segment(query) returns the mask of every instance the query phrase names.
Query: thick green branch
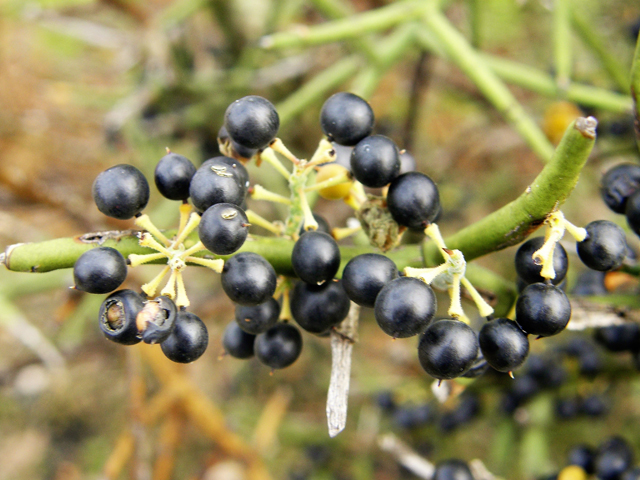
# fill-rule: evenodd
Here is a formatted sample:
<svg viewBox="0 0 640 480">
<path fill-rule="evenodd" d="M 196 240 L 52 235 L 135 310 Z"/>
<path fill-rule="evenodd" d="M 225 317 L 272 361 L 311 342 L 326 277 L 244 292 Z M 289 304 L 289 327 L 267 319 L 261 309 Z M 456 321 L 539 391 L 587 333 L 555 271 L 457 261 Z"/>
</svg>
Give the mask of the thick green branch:
<svg viewBox="0 0 640 480">
<path fill-rule="evenodd" d="M 593 117 L 577 119 L 567 130 L 552 159 L 520 197 L 484 218 L 445 239 L 448 248 L 461 250 L 468 261 L 484 255 L 519 243 L 542 224 L 547 215 L 557 209 L 565 202 L 577 183 L 581 170 L 586 162 L 595 142 L 595 128 L 597 123 Z M 426 243 L 424 251 L 425 262 L 429 265 L 435 265 L 441 262 L 441 255 L 434 243 Z"/>
</svg>

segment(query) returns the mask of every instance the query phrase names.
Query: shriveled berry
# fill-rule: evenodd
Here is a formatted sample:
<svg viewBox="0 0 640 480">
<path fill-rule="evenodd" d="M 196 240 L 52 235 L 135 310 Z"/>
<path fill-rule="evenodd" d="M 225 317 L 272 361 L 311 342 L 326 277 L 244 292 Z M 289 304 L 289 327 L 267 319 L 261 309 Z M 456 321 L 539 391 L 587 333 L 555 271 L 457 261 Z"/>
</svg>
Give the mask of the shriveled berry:
<svg viewBox="0 0 640 480">
<path fill-rule="evenodd" d="M 374 125 L 374 112 L 368 103 L 360 97 L 354 94 L 346 92 L 341 92 L 333 95 L 325 101 L 321 111 L 320 118 L 321 128 L 330 140 L 341 145 L 351 146 L 355 145 L 361 140 L 370 134 Z"/>
<path fill-rule="evenodd" d="M 109 293 L 119 287 L 125 280 L 127 273 L 126 261 L 120 252 L 110 247 L 97 247 L 85 252 L 76 260 L 73 270 L 74 281 L 76 289 L 90 293 L 99 294 Z"/>
<path fill-rule="evenodd" d="M 146 206 L 149 200 L 150 192 L 148 183 L 142 172 L 132 165 L 120 164 L 101 172 L 96 178 L 92 187 L 92 195 L 97 207 L 103 214 L 117 219 L 126 220 L 138 215 Z"/>
<path fill-rule="evenodd" d="M 546 281 L 540 274 L 542 269 L 542 265 L 536 263 L 532 257 L 533 253 L 540 249 L 544 243 L 544 237 L 536 237 L 528 240 L 521 245 L 518 249 L 515 256 L 515 266 L 518 276 L 528 284 L 542 282 Z M 555 273 L 555 278 L 550 280 L 554 285 L 558 285 L 565 278 L 568 268 L 568 258 L 564 247 L 558 243 L 554 248 L 553 259 L 553 266 Z"/>
<path fill-rule="evenodd" d="M 418 355 L 421 366 L 430 375 L 438 379 L 452 379 L 463 375 L 473 364 L 476 359 L 479 347 L 476 333 L 467 325 L 461 321 L 444 319 L 433 323 L 424 332 L 419 342 Z"/>
<path fill-rule="evenodd" d="M 235 255 L 226 261 L 221 276 L 221 281 L 224 291 L 231 300 L 242 305 L 257 305 L 266 301 L 273 296 L 276 286 L 276 273 L 272 266 L 261 255 L 251 252 L 243 252 Z"/>
<path fill-rule="evenodd" d="M 256 335 L 245 332 L 234 320 L 227 325 L 224 332 L 222 341 L 225 351 L 234 358 L 245 359 L 253 357 L 254 353 L 254 344 Z"/>
<path fill-rule="evenodd" d="M 180 311 L 177 316 L 174 329 L 165 341 L 160 344 L 163 352 L 168 359 L 178 363 L 189 363 L 198 359 L 205 351 L 208 345 L 208 331 L 205 325 L 199 317 L 190 312 L 184 311 Z"/>
<path fill-rule="evenodd" d="M 475 480 L 468 466 L 464 461 L 456 459 L 452 459 L 437 463 L 433 476 L 433 480 Z"/>
<path fill-rule="evenodd" d="M 600 220 L 589 223 L 586 227 L 587 237 L 582 241 L 577 243 L 577 251 L 580 258 L 585 265 L 593 270 L 604 271 L 608 271 L 620 267 L 627 254 L 627 246 L 625 234 L 622 228 L 612 222 L 604 220 Z"/>
<path fill-rule="evenodd" d="M 241 329 L 248 333 L 255 335 L 262 333 L 275 324 L 278 320 L 280 312 L 280 305 L 272 296 L 266 302 L 253 306 L 236 305 L 235 312 L 235 319 Z"/>
<path fill-rule="evenodd" d="M 190 160 L 183 156 L 173 153 L 169 153 L 160 159 L 154 171 L 154 180 L 159 192 L 165 197 L 171 200 L 186 200 L 189 196 L 189 189 L 191 180 L 196 172 L 196 168 Z"/>
<path fill-rule="evenodd" d="M 376 320 L 384 332 L 395 338 L 403 338 L 412 336 L 424 331 L 434 317 L 436 310 L 436 298 L 432 288 L 419 279 L 410 277 L 400 277 L 391 281 L 381 289 L 376 298 L 374 305 L 374 312 Z"/>
<path fill-rule="evenodd" d="M 383 287 L 399 276 L 398 269 L 392 260 L 385 256 L 380 254 L 369 253 L 359 255 L 351 259 L 345 266 L 342 276 L 342 282 L 345 290 L 350 299 L 359 305 L 373 308 L 378 294 Z"/>
<path fill-rule="evenodd" d="M 199 238 L 207 249 L 217 255 L 229 255 L 237 251 L 244 243 L 248 234 L 249 223 L 245 213 L 241 208 L 235 205 L 227 203 L 218 203 L 208 208 L 202 215 L 198 228 Z"/>
<path fill-rule="evenodd" d="M 297 276 L 307 283 L 314 284 L 321 284 L 332 279 L 338 271 L 340 264 L 340 250 L 335 240 L 329 235 L 325 233 L 317 231 L 310 231 L 299 237 L 294 246 L 291 257 L 291 261 L 293 269 Z"/>
<path fill-rule="evenodd" d="M 496 370 L 503 372 L 510 372 L 520 367 L 524 362 L 529 352 L 529 342 L 527 336 L 516 323 L 506 318 L 498 318 L 484 324 L 479 333 L 478 341 L 484 357 L 489 364 Z"/>
<path fill-rule="evenodd" d="M 230 137 L 240 145 L 250 149 L 263 149 L 267 147 L 276 136 L 279 128 L 279 116 L 273 104 L 261 96 L 250 95 L 237 100 L 230 104 L 225 113 L 224 120 L 224 125 Z"/>
<path fill-rule="evenodd" d="M 382 187 L 388 184 L 398 175 L 400 168 L 399 152 L 397 147 L 393 141 L 387 137 L 380 135 L 372 135 L 361 140 L 355 147 L 351 155 L 351 169 L 356 179 L 364 185 L 373 188 Z"/>
<path fill-rule="evenodd" d="M 394 220 L 399 224 L 414 229 L 424 229 L 427 225 L 435 220 L 440 210 L 440 200 L 437 186 L 428 176 L 418 172 L 409 172 L 399 176 L 391 182 L 387 195 L 387 205 Z"/>
<path fill-rule="evenodd" d="M 557 286 L 541 283 L 535 283 L 528 286 L 523 290 L 516 303 L 516 321 L 523 331 L 530 334 L 544 337 L 558 334 L 565 328 L 571 316 L 571 305 L 565 293 Z"/>
<path fill-rule="evenodd" d="M 132 345 L 140 342 L 136 321 L 137 316 L 144 306 L 144 300 L 141 295 L 134 291 L 125 289 L 113 293 L 105 299 L 100 308 L 99 313 L 99 326 L 106 338 L 117 343 L 128 345 Z"/>
<path fill-rule="evenodd" d="M 256 356 L 262 363 L 274 369 L 279 369 L 287 367 L 296 361 L 300 354 L 303 346 L 302 337 L 298 329 L 294 326 L 288 323 L 281 322 L 276 324 L 264 333 L 257 336 L 255 341 L 254 348 Z"/>
<path fill-rule="evenodd" d="M 173 331 L 177 317 L 178 310 L 173 300 L 166 296 L 161 296 L 151 300 L 145 301 L 143 308 L 136 317 L 136 324 L 141 337 L 142 341 L 148 344 L 163 343 Z"/>
<path fill-rule="evenodd" d="M 317 334 L 323 333 L 346 318 L 350 307 L 349 299 L 340 282 L 328 282 L 320 286 L 298 281 L 291 294 L 291 310 L 294 320 L 305 330 Z"/>
<path fill-rule="evenodd" d="M 624 163 L 616 166 L 607 171 L 602 178 L 600 191 L 603 200 L 610 209 L 616 213 L 625 213 L 628 198 L 640 189 L 640 165 L 628 163 Z"/>
</svg>

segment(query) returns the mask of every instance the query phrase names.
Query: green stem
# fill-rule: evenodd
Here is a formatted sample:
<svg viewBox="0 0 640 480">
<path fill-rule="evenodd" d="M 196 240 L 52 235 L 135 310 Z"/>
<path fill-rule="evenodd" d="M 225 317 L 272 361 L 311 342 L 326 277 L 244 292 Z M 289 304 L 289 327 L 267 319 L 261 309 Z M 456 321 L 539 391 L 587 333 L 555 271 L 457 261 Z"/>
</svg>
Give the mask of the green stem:
<svg viewBox="0 0 640 480">
<path fill-rule="evenodd" d="M 506 119 L 522 136 L 536 154 L 546 162 L 550 160 L 553 154 L 553 147 L 538 126 L 528 115 L 506 86 L 488 66 L 466 40 L 434 6 L 429 2 L 432 7 L 428 14 L 424 15 L 424 21 L 446 52 L 448 56 L 476 85 L 483 94 Z"/>
<path fill-rule="evenodd" d="M 633 102 L 633 110 L 635 122 L 636 140 L 640 150 L 640 35 L 637 41 L 637 43 L 631 70 L 631 89 L 630 89 Z"/>
<path fill-rule="evenodd" d="M 302 47 L 352 39 L 356 39 L 366 34 L 385 30 L 395 25 L 418 17 L 425 9 L 428 2 L 421 0 L 401 0 L 386 6 L 348 17 L 321 24 L 311 27 L 294 31 L 278 33 L 261 38 L 261 44 L 262 48 L 279 48 Z"/>
<path fill-rule="evenodd" d="M 612 53 L 610 49 L 601 41 L 601 37 L 594 32 L 593 23 L 586 20 L 577 10 L 574 5 L 572 9 L 572 23 L 577 33 L 581 39 L 594 53 L 598 58 L 603 67 L 608 73 L 620 91 L 629 94 L 629 78 L 627 70 Z"/>
<path fill-rule="evenodd" d="M 480 220 L 444 240 L 448 248 L 462 250 L 466 260 L 470 261 L 481 256 L 519 243 L 540 226 L 548 214 L 558 209 L 568 197 L 577 183 L 581 170 L 586 162 L 595 142 L 595 119 L 589 117 L 588 119 L 580 118 L 570 125 L 556 150 L 552 159 L 544 168 L 520 197 Z M 424 247 L 425 263 L 429 266 L 441 263 L 441 254 L 432 242 L 427 242 Z"/>
<path fill-rule="evenodd" d="M 553 23 L 553 33 L 554 55 L 556 82 L 559 88 L 563 90 L 568 86 L 571 78 L 572 60 L 570 12 L 570 0 L 554 0 Z"/>
</svg>

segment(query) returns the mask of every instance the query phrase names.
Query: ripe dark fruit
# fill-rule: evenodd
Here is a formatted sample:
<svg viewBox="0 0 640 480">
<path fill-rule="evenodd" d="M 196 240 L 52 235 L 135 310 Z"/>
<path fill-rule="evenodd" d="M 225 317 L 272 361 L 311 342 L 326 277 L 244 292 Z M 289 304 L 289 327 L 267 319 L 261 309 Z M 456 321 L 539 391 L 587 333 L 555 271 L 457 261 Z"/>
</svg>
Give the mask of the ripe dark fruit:
<svg viewBox="0 0 640 480">
<path fill-rule="evenodd" d="M 165 197 L 172 200 L 186 200 L 189 196 L 189 189 L 191 180 L 196 172 L 196 168 L 190 160 L 183 156 L 173 153 L 169 153 L 160 159 L 154 171 L 154 180 L 159 192 Z"/>
<path fill-rule="evenodd" d="M 318 225 L 317 232 L 322 232 L 331 235 L 331 228 L 328 222 L 325 218 L 318 214 L 314 212 L 313 217 Z M 301 225 L 298 234 L 301 235 L 307 232 L 304 228 L 304 225 Z M 314 230 L 309 230 L 310 232 Z"/>
<path fill-rule="evenodd" d="M 136 325 L 141 337 L 142 341 L 148 344 L 154 344 L 164 342 L 173 331 L 178 311 L 174 302 L 169 297 L 161 296 L 155 299 L 146 301 L 143 308 L 136 317 Z"/>
<path fill-rule="evenodd" d="M 229 298 L 236 303 L 243 305 L 257 305 L 263 303 L 273 296 L 276 286 L 276 273 L 272 266 L 260 255 L 250 252 L 243 252 L 235 255 L 226 261 L 221 276 L 222 287 Z"/>
<path fill-rule="evenodd" d="M 264 364 L 274 369 L 279 369 L 284 368 L 294 363 L 301 353 L 302 347 L 302 337 L 298 329 L 293 325 L 286 323 L 278 323 L 264 333 L 257 336 L 254 345 L 255 356 Z"/>
<path fill-rule="evenodd" d="M 520 367 L 524 362 L 529 352 L 529 342 L 527 336 L 516 323 L 506 318 L 498 318 L 483 325 L 478 338 L 480 348 L 485 359 L 493 369 L 503 372 L 510 372 Z"/>
<path fill-rule="evenodd" d="M 189 363 L 198 359 L 205 351 L 208 345 L 208 332 L 206 326 L 199 317 L 192 313 L 185 311 L 180 311 L 177 316 L 173 332 L 169 335 L 165 341 L 160 344 L 162 350 L 166 357 L 175 362 L 180 363 Z"/>
<path fill-rule="evenodd" d="M 455 459 L 451 459 L 438 463 L 432 478 L 435 480 L 475 480 L 467 464 L 461 460 Z"/>
<path fill-rule="evenodd" d="M 399 176 L 392 181 L 387 194 L 387 204 L 392 217 L 399 224 L 414 229 L 424 229 L 427 225 L 435 220 L 440 210 L 440 202 L 438 189 L 435 183 L 427 176 L 419 172 L 409 172 Z"/>
<path fill-rule="evenodd" d="M 340 250 L 335 240 L 329 235 L 325 233 L 317 231 L 310 231 L 299 237 L 294 246 L 292 253 L 291 260 L 293 269 L 297 276 L 307 283 L 316 284 L 321 284 L 333 278 L 339 269 L 340 263 Z"/>
<path fill-rule="evenodd" d="M 620 437 L 613 437 L 599 445 L 596 455 L 595 462 L 595 472 L 598 479 L 605 480 L 617 480 L 626 470 L 630 468 L 633 462 L 633 450 L 626 440 Z"/>
<path fill-rule="evenodd" d="M 229 137 L 229 135 L 225 127 L 223 125 L 218 132 L 218 140 L 222 142 L 229 142 L 230 146 L 235 153 L 234 157 L 239 157 L 245 159 L 250 159 L 257 153 L 257 149 L 248 148 L 243 146 L 239 144 Z"/>
<path fill-rule="evenodd" d="M 220 160 L 227 157 L 216 157 L 205 162 L 200 166 L 191 180 L 189 193 L 194 206 L 198 211 L 203 212 L 213 205 L 220 203 L 229 203 L 240 206 L 244 201 L 247 190 L 246 181 L 242 171 L 229 164 L 235 163 L 239 165 L 237 161 L 230 159 L 227 161 Z"/>
<path fill-rule="evenodd" d="M 640 165 L 627 163 L 613 167 L 602 177 L 601 184 L 601 195 L 603 200 L 611 210 L 617 213 L 625 213 L 626 206 L 628 198 L 640 189 Z"/>
<path fill-rule="evenodd" d="M 380 135 L 375 135 L 364 138 L 356 145 L 351 155 L 351 169 L 356 179 L 364 185 L 373 188 L 382 187 L 388 184 L 398 175 L 400 168 L 399 152 L 397 147 L 393 141 L 387 137 Z"/>
<path fill-rule="evenodd" d="M 231 139 L 240 145 L 250 149 L 265 149 L 276 136 L 279 128 L 279 117 L 275 108 L 268 100 L 258 96 L 250 95 L 237 100 L 230 104 L 225 113 L 224 120 L 224 125 Z"/>
<path fill-rule="evenodd" d="M 515 256 L 515 265 L 517 274 L 522 280 L 528 284 L 542 282 L 546 281 L 540 274 L 542 266 L 535 263 L 532 257 L 533 253 L 540 249 L 544 243 L 544 237 L 535 237 L 524 242 L 518 249 Z M 555 273 L 555 278 L 551 279 L 553 285 L 558 285 L 565 278 L 568 268 L 568 258 L 565 249 L 559 243 L 554 247 L 553 262 L 553 266 Z"/>
<path fill-rule="evenodd" d="M 126 261 L 120 252 L 110 247 L 98 247 L 87 251 L 80 256 L 75 262 L 73 270 L 75 288 L 82 291 L 95 294 L 102 294 L 111 292 L 120 286 L 125 280 L 127 273 Z"/>
<path fill-rule="evenodd" d="M 585 265 L 593 270 L 604 271 L 608 271 L 620 267 L 626 256 L 627 250 L 627 245 L 624 231 L 621 227 L 609 221 L 603 220 L 599 220 L 590 223 L 586 226 L 587 236 L 582 242 L 577 242 L 577 251 L 580 258 Z"/>
<path fill-rule="evenodd" d="M 636 234 L 636 235 L 640 235 L 640 190 L 630 196 L 627 202 L 626 207 L 625 213 L 628 225 Z"/>
<path fill-rule="evenodd" d="M 208 159 L 202 163 L 201 168 L 205 166 L 217 172 L 223 172 L 232 173 L 242 186 L 248 187 L 250 178 L 249 173 L 245 166 L 236 159 L 223 155 L 214 157 Z"/>
<path fill-rule="evenodd" d="M 141 295 L 134 291 L 125 289 L 113 293 L 105 299 L 100 308 L 99 313 L 99 326 L 106 338 L 117 343 L 128 345 L 132 345 L 140 342 L 136 321 L 137 316 L 144 306 L 144 300 Z"/>
<path fill-rule="evenodd" d="M 235 205 L 227 203 L 219 203 L 208 208 L 202 215 L 198 228 L 199 238 L 207 249 L 217 255 L 228 255 L 233 253 L 239 249 L 244 243 L 248 234 L 249 223 L 245 213 L 241 208 Z"/>
<path fill-rule="evenodd" d="M 528 286 L 523 290 L 516 303 L 516 321 L 523 331 L 529 334 L 545 337 L 558 334 L 565 328 L 571 316 L 571 305 L 565 293 L 559 287 L 542 283 L 535 283 Z"/>
<path fill-rule="evenodd" d="M 640 344 L 640 326 L 634 322 L 629 322 L 621 325 L 613 325 L 597 328 L 594 333 L 594 339 L 608 351 L 618 353 L 628 351 L 635 351 L 639 350 Z"/>
<path fill-rule="evenodd" d="M 351 93 L 341 92 L 333 95 L 325 101 L 320 114 L 320 121 L 323 132 L 326 134 L 330 141 L 335 142 L 341 145 L 351 146 L 355 145 L 361 140 L 370 134 L 374 125 L 374 114 L 372 109 L 366 101 L 358 96 Z"/>
<path fill-rule="evenodd" d="M 426 329 L 419 342 L 418 355 L 421 366 L 430 375 L 438 379 L 452 379 L 463 375 L 475 362 L 479 348 L 476 334 L 467 324 L 457 320 L 440 320 L 432 324 Z"/>
<path fill-rule="evenodd" d="M 92 195 L 97 207 L 103 214 L 117 219 L 126 220 L 138 215 L 147 205 L 150 194 L 148 182 L 142 173 L 136 168 L 130 165 L 120 164 L 101 172 L 94 181 L 92 189 Z"/>
<path fill-rule="evenodd" d="M 419 279 L 410 277 L 400 277 L 391 281 L 381 289 L 374 303 L 374 311 L 376 320 L 384 332 L 395 338 L 403 338 L 415 335 L 423 331 L 434 317 L 436 310 L 436 298 L 432 288 Z"/>
<path fill-rule="evenodd" d="M 298 282 L 293 289 L 291 296 L 291 310 L 294 320 L 305 330 L 317 334 L 323 333 L 333 326 L 338 324 L 347 316 L 350 306 L 349 299 L 340 282 L 328 282 L 322 286 L 314 285 L 303 282 Z"/>
<path fill-rule="evenodd" d="M 359 255 L 351 259 L 345 267 L 342 276 L 342 282 L 345 290 L 350 299 L 359 305 L 373 308 L 378 294 L 383 287 L 399 276 L 397 268 L 393 261 L 383 255 L 370 253 Z"/>
<path fill-rule="evenodd" d="M 593 474 L 595 470 L 594 462 L 595 458 L 595 450 L 588 445 L 581 444 L 573 446 L 567 455 L 567 465 L 576 465 L 580 467 L 588 474 Z"/>
<path fill-rule="evenodd" d="M 249 306 L 237 305 L 235 309 L 235 319 L 241 329 L 250 334 L 256 335 L 264 332 L 277 322 L 280 312 L 280 306 L 274 298 L 269 298 L 266 302 L 253 306 Z"/>
<path fill-rule="evenodd" d="M 245 359 L 253 357 L 254 353 L 254 343 L 256 335 L 245 332 L 234 320 L 227 325 L 224 332 L 222 341 L 225 351 L 234 358 Z"/>
</svg>

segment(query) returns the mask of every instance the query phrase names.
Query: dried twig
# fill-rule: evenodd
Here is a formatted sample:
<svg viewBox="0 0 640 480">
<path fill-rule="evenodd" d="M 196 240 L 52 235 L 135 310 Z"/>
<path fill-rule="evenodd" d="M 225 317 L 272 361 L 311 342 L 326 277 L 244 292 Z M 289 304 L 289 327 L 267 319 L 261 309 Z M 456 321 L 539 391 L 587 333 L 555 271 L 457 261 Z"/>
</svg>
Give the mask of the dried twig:
<svg viewBox="0 0 640 480">
<path fill-rule="evenodd" d="M 393 455 L 398 462 L 417 476 L 425 480 L 431 480 L 435 471 L 435 466 L 430 462 L 418 454 L 392 434 L 387 434 L 379 437 L 378 444 L 381 449 Z"/>
</svg>

